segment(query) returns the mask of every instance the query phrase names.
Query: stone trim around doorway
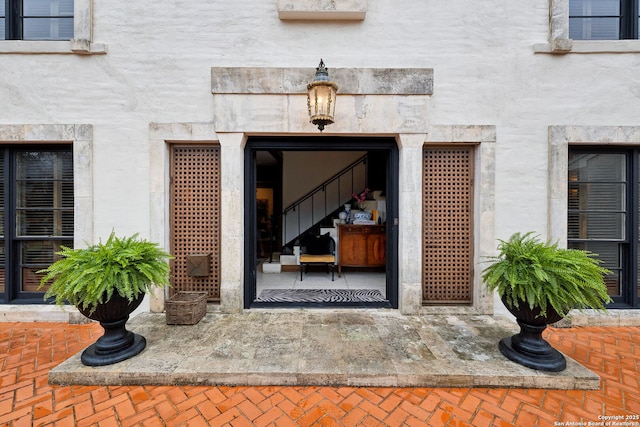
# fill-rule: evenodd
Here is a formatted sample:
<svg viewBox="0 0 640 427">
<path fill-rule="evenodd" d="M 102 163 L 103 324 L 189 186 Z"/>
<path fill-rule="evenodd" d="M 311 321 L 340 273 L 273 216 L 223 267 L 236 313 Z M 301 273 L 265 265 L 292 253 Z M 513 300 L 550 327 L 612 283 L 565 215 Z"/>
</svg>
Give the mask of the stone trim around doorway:
<svg viewBox="0 0 640 427">
<path fill-rule="evenodd" d="M 421 179 L 416 179 L 422 167 L 422 150 L 425 145 L 476 144 L 474 235 L 474 266 L 484 257 L 493 254 L 495 246 L 495 155 L 496 133 L 495 126 L 475 125 L 426 125 L 426 133 L 388 135 L 395 137 L 401 151 L 399 185 L 400 197 L 399 222 L 401 226 L 399 232 L 399 300 L 400 312 L 404 314 L 487 314 L 493 313 L 493 295 L 484 289 L 478 271 L 474 273 L 474 303 L 470 306 L 439 307 L 435 306 L 421 306 L 421 221 L 413 221 L 414 214 L 419 214 L 422 204 Z M 150 238 L 168 247 L 169 242 L 168 201 L 168 183 L 169 143 L 215 143 L 221 146 L 224 166 L 221 171 L 222 199 L 222 232 L 221 241 L 225 242 L 225 250 L 221 255 L 221 302 L 212 309 L 224 312 L 240 312 L 243 306 L 243 253 L 244 249 L 243 218 L 244 207 L 242 179 L 238 178 L 243 176 L 244 146 L 248 137 L 246 133 L 229 133 L 217 132 L 213 123 L 150 123 L 149 170 L 150 176 Z M 165 296 L 161 291 L 151 300 L 151 311 L 161 313 L 164 309 Z M 280 135 L 289 135 L 281 130 Z"/>
</svg>

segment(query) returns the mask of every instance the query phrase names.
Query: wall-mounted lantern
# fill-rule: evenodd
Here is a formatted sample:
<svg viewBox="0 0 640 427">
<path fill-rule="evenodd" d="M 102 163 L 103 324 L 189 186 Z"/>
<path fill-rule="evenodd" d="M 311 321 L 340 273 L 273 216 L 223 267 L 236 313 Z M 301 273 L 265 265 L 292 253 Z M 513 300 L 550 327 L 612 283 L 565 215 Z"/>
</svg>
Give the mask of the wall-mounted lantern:
<svg viewBox="0 0 640 427">
<path fill-rule="evenodd" d="M 308 110 L 310 118 L 310 122 L 317 126 L 321 132 L 325 126 L 334 122 L 335 104 L 338 86 L 329 80 L 328 72 L 322 59 L 321 58 L 319 65 L 316 70 L 314 81 L 307 85 L 308 93 Z"/>
</svg>

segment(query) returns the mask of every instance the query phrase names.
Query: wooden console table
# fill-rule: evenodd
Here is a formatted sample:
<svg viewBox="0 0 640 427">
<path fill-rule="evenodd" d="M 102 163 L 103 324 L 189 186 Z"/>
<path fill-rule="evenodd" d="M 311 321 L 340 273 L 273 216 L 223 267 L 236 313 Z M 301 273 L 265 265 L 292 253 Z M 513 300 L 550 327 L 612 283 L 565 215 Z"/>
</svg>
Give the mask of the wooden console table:
<svg viewBox="0 0 640 427">
<path fill-rule="evenodd" d="M 386 234 L 385 225 L 359 225 L 347 224 L 338 226 L 339 247 L 338 254 L 338 275 L 341 276 L 341 270 L 343 266 L 352 267 L 373 267 L 384 266 L 386 263 Z"/>
</svg>

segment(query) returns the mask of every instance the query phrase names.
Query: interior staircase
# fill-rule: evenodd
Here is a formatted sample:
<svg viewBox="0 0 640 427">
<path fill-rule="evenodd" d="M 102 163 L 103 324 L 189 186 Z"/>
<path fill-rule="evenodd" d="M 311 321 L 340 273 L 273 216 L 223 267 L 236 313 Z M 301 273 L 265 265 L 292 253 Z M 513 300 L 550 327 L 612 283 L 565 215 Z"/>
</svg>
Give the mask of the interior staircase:
<svg viewBox="0 0 640 427">
<path fill-rule="evenodd" d="M 355 161 L 301 197 L 284 209 L 280 224 L 282 231 L 283 248 L 287 248 L 287 251 L 272 252 L 270 256 L 262 265 L 262 273 L 273 274 L 280 273 L 284 268 L 289 269 L 297 268 L 299 252 L 298 242 L 301 236 L 312 230 L 320 234 L 329 233 L 337 241 L 337 229 L 334 224 L 338 219 L 338 214 L 343 208 L 343 204 L 351 202 L 353 193 L 360 192 L 365 188 L 367 180 L 366 154 Z"/>
<path fill-rule="evenodd" d="M 262 272 L 266 274 L 276 274 L 280 273 L 284 270 L 289 271 L 297 271 L 299 265 L 298 260 L 300 250 L 298 245 L 293 245 L 293 254 L 284 254 L 280 252 L 273 252 L 271 261 L 268 259 L 261 264 Z M 320 227 L 319 234 L 326 234 L 328 231 L 337 243 L 337 227 Z M 336 248 L 336 255 L 337 253 L 337 246 Z"/>
</svg>

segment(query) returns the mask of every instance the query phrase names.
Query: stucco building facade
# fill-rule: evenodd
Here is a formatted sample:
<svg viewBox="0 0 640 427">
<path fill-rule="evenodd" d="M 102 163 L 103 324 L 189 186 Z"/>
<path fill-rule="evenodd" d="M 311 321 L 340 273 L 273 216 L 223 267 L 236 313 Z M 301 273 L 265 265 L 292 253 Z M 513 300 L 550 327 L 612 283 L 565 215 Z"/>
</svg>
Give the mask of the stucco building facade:
<svg viewBox="0 0 640 427">
<path fill-rule="evenodd" d="M 629 192 L 639 181 L 634 171 L 640 140 L 640 41 L 636 40 L 571 40 L 569 0 L 543 2 L 447 1 L 285 0 L 130 2 L 119 0 L 74 0 L 72 38 L 61 29 L 48 39 L 0 40 L 0 143 L 5 151 L 5 219 L 5 261 L 4 310 L 25 306 L 42 316 L 41 294 L 25 285 L 27 272 L 46 265 L 46 254 L 29 262 L 26 247 L 41 239 L 40 253 L 68 241 L 78 247 L 105 237 L 113 230 L 122 235 L 137 233 L 184 257 L 205 252 L 211 259 L 209 279 L 189 277 L 179 258 L 174 266 L 176 288 L 209 290 L 211 311 L 236 312 L 256 306 L 261 257 L 258 245 L 256 190 L 261 187 L 259 154 L 280 152 L 275 214 L 337 172 L 359 155 L 382 155 L 382 168 L 367 167 L 365 187 L 376 179 L 387 212 L 383 293 L 386 303 L 376 305 L 409 314 L 469 313 L 484 314 L 505 312 L 498 299 L 484 290 L 480 276 L 483 258 L 494 254 L 497 241 L 519 231 L 535 231 L 544 238 L 575 246 L 602 244 L 617 275 L 611 291 L 617 302 L 612 322 L 632 321 L 640 304 L 637 252 L 637 197 Z M 73 189 L 52 189 L 51 215 L 49 233 L 20 231 L 31 205 L 16 200 L 29 196 L 19 172 L 23 152 L 49 153 L 72 152 L 72 175 L 46 175 L 56 182 L 72 179 Z M 615 217 L 595 233 L 583 220 L 608 210 L 592 208 L 583 186 L 570 187 L 572 160 L 587 162 L 587 170 L 600 170 L 588 161 L 614 153 L 626 172 L 601 182 L 615 182 L 623 200 L 607 200 Z M 306 90 L 321 57 L 339 88 L 334 122 L 321 132 L 309 122 Z M 141 309 L 162 312 L 167 295 L 162 290 L 144 303 Z M 216 189 L 202 206 L 189 191 L 199 185 Z M 180 169 L 203 175 L 177 188 Z M 277 246 L 285 245 L 283 218 L 277 217 Z M 571 205 L 573 191 L 583 191 L 578 207 Z M 188 155 L 209 159 L 190 167 Z M 56 202 L 58 191 L 73 200 Z M 179 204 L 193 208 L 183 218 Z M 429 178 L 432 170 L 442 171 L 437 178 Z"/>
</svg>

